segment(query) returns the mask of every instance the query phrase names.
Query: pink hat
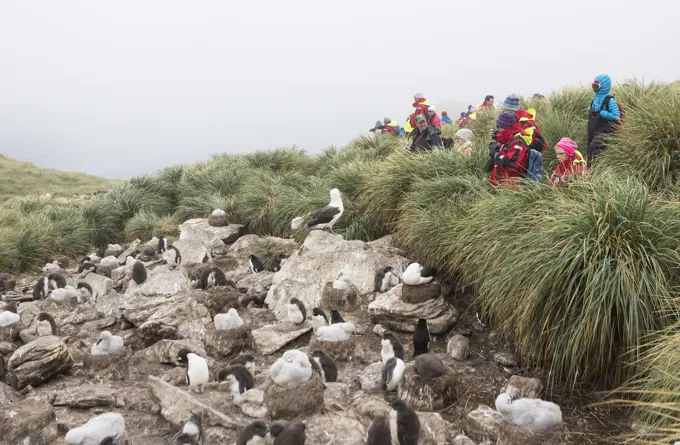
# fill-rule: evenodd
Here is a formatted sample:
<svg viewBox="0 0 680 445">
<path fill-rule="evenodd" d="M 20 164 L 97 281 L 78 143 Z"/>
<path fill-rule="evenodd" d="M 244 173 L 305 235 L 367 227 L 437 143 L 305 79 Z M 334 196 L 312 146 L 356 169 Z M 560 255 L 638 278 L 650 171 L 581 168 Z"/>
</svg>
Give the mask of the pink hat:
<svg viewBox="0 0 680 445">
<path fill-rule="evenodd" d="M 568 157 L 572 157 L 575 155 L 575 151 L 578 150 L 578 146 L 576 142 L 569 138 L 565 137 L 560 140 L 555 146 L 563 149 L 565 153 Z"/>
</svg>

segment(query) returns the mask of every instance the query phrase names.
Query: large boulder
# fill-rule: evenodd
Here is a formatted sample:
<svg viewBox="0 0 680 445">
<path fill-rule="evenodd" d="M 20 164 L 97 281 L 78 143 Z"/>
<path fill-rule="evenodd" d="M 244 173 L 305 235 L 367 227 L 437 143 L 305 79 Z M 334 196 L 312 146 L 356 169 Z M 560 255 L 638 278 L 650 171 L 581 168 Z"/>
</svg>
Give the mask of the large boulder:
<svg viewBox="0 0 680 445">
<path fill-rule="evenodd" d="M 438 279 L 434 279 L 428 283 L 414 286 L 406 284 L 402 284 L 402 298 L 406 303 L 416 304 L 424 302 L 428 300 L 435 299 L 441 296 L 441 283 Z"/>
<path fill-rule="evenodd" d="M 307 440 L 306 443 L 317 445 L 363 445 L 367 430 L 356 418 L 340 413 L 335 413 L 327 415 L 317 415 L 305 420 L 306 428 L 305 432 Z"/>
<path fill-rule="evenodd" d="M 210 312 L 210 316 L 214 318 L 215 315 L 219 313 L 225 313 L 231 308 L 237 308 L 239 299 L 241 294 L 238 290 L 231 286 L 227 285 L 228 286 L 220 286 L 212 287 L 205 291 L 201 290 L 195 290 L 192 295 L 196 300 L 207 308 Z"/>
<path fill-rule="evenodd" d="M 169 297 L 181 294 L 190 294 L 191 288 L 183 274 L 179 271 L 162 270 L 158 270 L 148 274 L 148 277 L 140 286 L 133 281 L 129 282 L 128 287 L 125 293 L 126 300 L 135 300 L 140 298 L 159 297 Z"/>
<path fill-rule="evenodd" d="M 231 330 L 215 330 L 213 326 L 207 329 L 205 341 L 206 350 L 211 356 L 228 359 L 236 355 L 244 349 L 252 349 L 253 343 L 253 337 L 249 328 L 243 326 L 239 328 Z"/>
<path fill-rule="evenodd" d="M 534 399 L 539 397 L 544 387 L 541 381 L 536 378 L 523 377 L 518 375 L 512 375 L 509 380 L 507 387 L 504 392 L 508 394 L 512 399 L 527 398 Z"/>
<path fill-rule="evenodd" d="M 325 284 L 335 279 L 341 270 L 345 270 L 361 295 L 375 291 L 375 273 L 388 265 L 397 270 L 402 270 L 408 263 L 407 259 L 398 255 L 396 250 L 377 242 L 366 243 L 358 240 L 346 241 L 341 236 L 315 230 L 308 235 L 304 242 L 303 247 L 286 260 L 279 272 L 274 275 L 273 283 L 268 293 L 266 302 L 280 320 L 286 317 L 286 304 L 293 297 L 298 298 L 310 309 L 319 305 Z"/>
<path fill-rule="evenodd" d="M 351 336 L 348 340 L 342 341 L 334 341 L 336 342 L 319 340 L 315 335 L 313 335 L 308 348 L 310 352 L 316 350 L 321 350 L 325 352 L 336 362 L 351 362 L 354 358 L 355 346 L 356 342 L 354 336 Z"/>
<path fill-rule="evenodd" d="M 87 375 L 94 378 L 99 379 L 105 378 L 111 380 L 123 380 L 127 378 L 128 374 L 128 364 L 131 356 L 131 352 L 129 348 L 124 346 L 122 349 L 113 354 L 107 355 L 92 355 L 86 352 L 83 356 L 83 372 Z"/>
<path fill-rule="evenodd" d="M 422 317 L 427 320 L 429 330 L 433 334 L 441 334 L 446 332 L 456 324 L 459 315 L 456 309 L 448 304 L 440 297 L 415 304 L 405 302 L 402 298 L 402 283 L 383 294 L 379 294 L 373 302 L 368 305 L 369 314 L 374 323 L 379 324 L 388 329 L 405 332 L 414 332 L 417 320 Z"/>
<path fill-rule="evenodd" d="M 487 440 L 496 443 L 501 426 L 504 421 L 501 415 L 495 410 L 485 405 L 479 405 L 478 408 L 470 412 L 465 419 L 465 430 L 467 435 L 478 443 Z"/>
<path fill-rule="evenodd" d="M 51 404 L 45 401 L 28 399 L 5 406 L 0 411 L 0 439 L 2 444 L 36 444 L 43 443 L 47 444 L 56 439 L 57 434 L 55 421 L 56 417 L 54 409 Z"/>
<path fill-rule="evenodd" d="M 98 298 L 100 298 L 108 294 L 113 290 L 115 283 L 112 279 L 92 272 L 88 272 L 80 281 L 85 282 L 91 286 L 93 293 L 94 302 L 97 302 Z"/>
<path fill-rule="evenodd" d="M 503 421 L 498 432 L 498 436 L 497 445 L 564 445 L 565 432 L 562 426 L 545 430 L 535 431 L 513 425 L 507 422 Z"/>
<path fill-rule="evenodd" d="M 53 336 L 40 337 L 16 350 L 8 360 L 6 381 L 15 389 L 19 390 L 30 384 L 36 386 L 48 380 L 54 376 L 70 368 L 73 362 L 69 349 L 60 338 Z"/>
<path fill-rule="evenodd" d="M 126 304 L 123 313 L 123 317 L 138 328 L 137 333 L 144 345 L 148 346 L 162 339 L 191 339 L 202 341 L 205 336 L 205 329 L 212 321 L 210 314 L 206 308 L 196 301 L 183 295 L 176 295 L 168 298 L 160 297 L 145 299 L 140 299 Z"/>
<path fill-rule="evenodd" d="M 96 407 L 113 407 L 117 405 L 121 405 L 123 401 L 119 400 L 117 392 L 114 388 L 100 384 L 94 384 L 90 383 L 88 384 L 71 387 L 59 390 L 52 394 L 50 399 L 53 406 L 62 406 L 81 409 L 88 409 Z"/>
<path fill-rule="evenodd" d="M 201 241 L 193 240 L 180 240 L 174 241 L 173 245 L 179 250 L 182 257 L 182 263 L 196 263 L 201 264 L 211 258 L 210 251 Z"/>
<path fill-rule="evenodd" d="M 404 375 L 398 387 L 398 396 L 414 409 L 422 411 L 438 411 L 452 404 L 457 398 L 457 379 L 455 374 L 447 367 L 444 375 L 437 377 L 423 378 L 418 375 L 413 362 L 406 364 Z"/>
<path fill-rule="evenodd" d="M 262 355 L 269 355 L 279 350 L 291 342 L 303 336 L 312 330 L 312 326 L 308 323 L 298 326 L 289 323 L 281 323 L 266 325 L 258 329 L 253 330 L 252 334 L 256 352 Z"/>
<path fill-rule="evenodd" d="M 287 387 L 281 387 L 277 385 L 270 379 L 268 380 L 264 391 L 265 395 L 265 402 L 270 418 L 274 420 L 279 419 L 291 420 L 302 417 L 306 417 L 319 411 L 324 405 L 324 385 L 319 374 L 313 371 L 311 380 L 295 386 Z"/>
<path fill-rule="evenodd" d="M 357 309 L 360 303 L 361 303 L 359 290 L 354 284 L 347 289 L 336 289 L 332 287 L 333 282 L 331 280 L 325 284 L 320 301 L 319 307 L 329 312 L 334 309 L 344 312 L 351 312 Z"/>
<path fill-rule="evenodd" d="M 222 242 L 227 241 L 227 244 L 232 243 L 243 233 L 244 226 L 240 224 L 230 224 L 218 227 L 212 226 L 208 223 L 208 219 L 199 218 L 186 221 L 179 226 L 180 232 L 179 241 L 192 241 L 201 243 L 206 249 L 210 249 L 214 241 L 218 240 Z"/>
</svg>

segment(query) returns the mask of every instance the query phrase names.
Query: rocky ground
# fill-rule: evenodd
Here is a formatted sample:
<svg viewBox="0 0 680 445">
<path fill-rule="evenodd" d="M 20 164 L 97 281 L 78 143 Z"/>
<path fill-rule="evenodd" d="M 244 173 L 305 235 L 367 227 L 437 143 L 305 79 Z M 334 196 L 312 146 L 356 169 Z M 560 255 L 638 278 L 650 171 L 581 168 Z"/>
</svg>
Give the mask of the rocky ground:
<svg viewBox="0 0 680 445">
<path fill-rule="evenodd" d="M 293 240 L 271 239 L 266 243 L 283 252 L 294 252 L 277 272 L 248 273 L 248 257 L 260 239 L 254 235 L 241 236 L 242 227 L 234 224 L 214 228 L 205 220 L 191 220 L 182 225 L 180 237 L 174 244 L 182 253 L 182 267 L 174 268 L 149 250 L 143 259 L 149 275 L 140 286 L 129 279 L 129 267 L 77 274 L 74 264 L 62 271 L 72 285 L 83 280 L 91 285 L 96 294 L 87 302 L 26 301 L 19 304 L 20 322 L 0 329 L 0 381 L 0 444 L 62 444 L 65 432 L 102 412 L 115 411 L 124 414 L 129 445 L 169 444 L 192 410 L 202 413 L 208 444 L 234 443 L 241 429 L 254 419 L 301 418 L 307 425 L 307 444 L 362 445 L 373 417 L 388 412 L 388 402 L 398 397 L 418 411 L 422 423 L 421 444 L 616 444 L 627 431 L 622 413 L 605 408 L 587 408 L 597 394 L 576 395 L 544 390 L 542 372 L 520 367 L 508 343 L 480 324 L 470 306 L 471 297 L 457 291 L 452 283 L 436 281 L 416 289 L 398 285 L 384 294 L 373 292 L 375 272 L 389 265 L 401 272 L 409 261 L 385 238 L 369 243 L 342 240 L 340 236 L 314 230 L 300 247 Z M 207 359 L 213 377 L 243 350 L 257 356 L 256 387 L 234 401 L 224 384 L 211 383 L 202 395 L 189 390 L 184 381 L 185 369 L 178 365 L 177 352 L 185 346 Z M 339 382 L 322 385 L 316 376 L 302 388 L 286 392 L 270 385 L 268 367 L 290 347 L 306 351 L 322 349 L 335 358 L 339 369 Z M 495 398 L 502 389 L 522 397 L 542 397 L 561 405 L 564 425 L 546 434 L 532 434 L 505 423 L 493 408 Z M 348 342 L 337 344 L 316 341 L 308 321 L 297 327 L 287 321 L 286 304 L 293 296 L 303 301 L 310 317 L 312 308 L 338 309 L 347 321 L 354 322 L 361 331 Z M 437 382 L 420 381 L 413 371 L 411 336 L 417 318 L 427 318 L 433 337 L 430 351 L 440 356 L 449 369 Z M 397 392 L 387 393 L 381 389 L 380 329 L 395 331 L 405 348 L 406 375 Z M 126 346 L 118 355 L 98 357 L 88 353 L 103 329 L 124 337 Z M 32 327 L 39 312 L 49 312 L 59 327 L 58 335 L 41 337 L 24 345 L 21 332 Z M 213 265 L 224 271 L 230 284 L 203 291 L 190 285 L 198 269 Z M 248 326 L 242 331 L 214 331 L 212 317 L 235 306 Z M 28 300 L 38 276 L 18 278 L 14 291 L 4 293 L 3 300 Z M 341 270 L 347 271 L 354 285 L 349 291 L 337 292 L 329 285 Z M 266 298 L 268 308 L 240 307 L 246 297 Z M 134 248 L 144 249 L 137 241 L 123 251 L 112 252 L 122 261 Z"/>
</svg>

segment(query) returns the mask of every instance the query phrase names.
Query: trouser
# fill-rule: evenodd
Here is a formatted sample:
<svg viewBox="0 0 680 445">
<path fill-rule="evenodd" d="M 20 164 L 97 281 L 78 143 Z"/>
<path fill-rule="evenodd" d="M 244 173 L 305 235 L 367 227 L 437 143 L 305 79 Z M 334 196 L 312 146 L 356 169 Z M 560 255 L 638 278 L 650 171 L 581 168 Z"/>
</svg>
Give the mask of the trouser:
<svg viewBox="0 0 680 445">
<path fill-rule="evenodd" d="M 604 142 L 602 133 L 596 133 L 593 137 L 589 142 L 587 149 L 587 164 L 589 168 L 592 168 L 593 161 L 597 157 L 607 148 Z"/>
</svg>

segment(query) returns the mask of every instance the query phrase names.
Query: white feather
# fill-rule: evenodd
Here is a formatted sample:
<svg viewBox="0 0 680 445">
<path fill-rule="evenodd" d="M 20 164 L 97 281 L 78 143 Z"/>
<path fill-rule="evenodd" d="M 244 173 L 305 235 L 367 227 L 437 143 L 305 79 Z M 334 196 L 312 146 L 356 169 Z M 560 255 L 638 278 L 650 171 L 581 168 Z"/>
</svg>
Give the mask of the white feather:
<svg viewBox="0 0 680 445">
<path fill-rule="evenodd" d="M 0 312 L 0 327 L 4 327 L 9 326 L 20 321 L 20 315 L 9 311 L 2 311 L 4 312 Z"/>
<path fill-rule="evenodd" d="M 409 265 L 403 275 L 403 280 L 404 284 L 415 286 L 416 285 L 425 284 L 430 282 L 434 277 L 421 277 L 420 271 L 420 267 L 419 263 L 413 263 Z"/>
<path fill-rule="evenodd" d="M 344 326 L 342 326 L 346 323 L 338 323 L 319 327 L 316 332 L 317 337 L 319 340 L 326 341 L 334 342 L 341 341 L 346 341 L 351 337 L 351 333 L 346 330 Z"/>
<path fill-rule="evenodd" d="M 47 263 L 43 268 L 43 271 L 47 273 L 52 273 L 56 272 L 60 270 L 59 262 L 55 260 L 51 263 Z"/>
<path fill-rule="evenodd" d="M 302 323 L 304 319 L 304 317 L 298 306 L 294 304 L 289 303 L 287 308 L 288 312 L 288 317 L 291 322 L 292 323 L 298 325 Z"/>
<path fill-rule="evenodd" d="M 118 259 L 114 256 L 108 256 L 106 257 L 101 259 L 100 264 L 101 266 L 106 267 L 110 267 L 115 268 L 119 266 L 119 264 Z"/>
<path fill-rule="evenodd" d="M 226 214 L 226 212 L 220 209 L 216 209 L 212 211 L 212 216 L 225 216 Z"/>
<path fill-rule="evenodd" d="M 392 444 L 398 444 L 400 443 L 398 437 L 398 427 L 397 418 L 398 414 L 396 410 L 391 410 L 390 413 L 390 432 L 392 440 Z"/>
<path fill-rule="evenodd" d="M 384 365 L 390 358 L 391 358 L 395 356 L 393 346 L 390 340 L 388 339 L 383 339 L 381 342 L 382 346 L 381 353 L 381 358 Z"/>
<path fill-rule="evenodd" d="M 207 363 L 205 359 L 193 353 L 187 354 L 188 364 L 188 368 L 187 373 L 189 377 L 190 387 L 193 388 L 208 383 L 210 376 Z"/>
<path fill-rule="evenodd" d="M 125 433 L 125 424 L 123 416 L 119 413 L 109 412 L 93 418 L 83 425 L 79 427 L 69 430 L 64 439 L 64 443 L 68 445 L 98 445 L 105 438 L 111 436 L 123 437 Z"/>
<path fill-rule="evenodd" d="M 295 217 L 291 222 L 291 229 L 293 230 L 297 230 L 301 228 L 304 222 L 304 219 L 301 217 Z"/>
<path fill-rule="evenodd" d="M 78 298 L 79 294 L 72 286 L 68 285 L 63 288 L 53 289 L 50 294 L 50 298 L 57 301 L 63 301 L 70 298 Z"/>
<path fill-rule="evenodd" d="M 405 366 L 404 362 L 400 359 L 396 358 L 397 363 L 395 364 L 390 381 L 386 382 L 386 386 L 388 391 L 393 391 L 397 389 L 399 384 L 402 379 L 405 370 Z"/>
<path fill-rule="evenodd" d="M 312 376 L 312 366 L 307 355 L 301 351 L 293 349 L 285 352 L 282 357 L 276 360 L 269 369 L 269 373 L 274 383 L 280 386 L 285 386 L 293 384 L 297 384 L 308 381 Z"/>
<path fill-rule="evenodd" d="M 108 331 L 102 331 L 99 337 L 99 341 L 92 345 L 91 350 L 91 355 L 108 355 L 113 354 L 119 351 L 124 345 L 124 341 L 122 337 L 113 335 Z"/>
<path fill-rule="evenodd" d="M 495 402 L 496 409 L 508 423 L 521 427 L 533 430 L 541 430 L 548 429 L 560 424 L 562 421 L 562 415 L 560 407 L 556 404 L 538 399 L 523 398 L 512 401 L 510 396 L 506 393 L 500 393 Z"/>
<path fill-rule="evenodd" d="M 216 330 L 233 330 L 242 327 L 244 323 L 242 319 L 234 308 L 231 308 L 226 314 L 222 313 L 216 314 L 214 318 L 214 324 Z"/>
</svg>

